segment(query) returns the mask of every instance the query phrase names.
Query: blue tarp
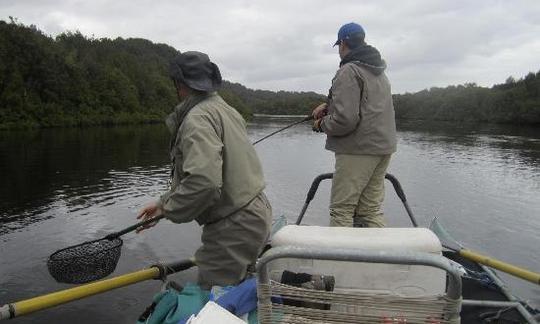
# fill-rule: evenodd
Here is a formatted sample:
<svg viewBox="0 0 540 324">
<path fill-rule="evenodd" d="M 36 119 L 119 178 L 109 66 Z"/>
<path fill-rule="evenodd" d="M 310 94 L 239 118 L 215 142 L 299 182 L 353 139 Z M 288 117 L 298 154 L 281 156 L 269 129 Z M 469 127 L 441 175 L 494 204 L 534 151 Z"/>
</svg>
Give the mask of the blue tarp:
<svg viewBox="0 0 540 324">
<path fill-rule="evenodd" d="M 247 313 L 251 312 L 257 308 L 257 294 L 256 281 L 255 277 L 250 279 L 246 280 L 239 285 L 235 287 L 230 290 L 225 294 L 217 299 L 216 303 L 229 311 L 239 317 Z"/>
<path fill-rule="evenodd" d="M 188 320 L 190 316 L 199 312 L 210 299 L 210 292 L 203 290 L 195 284 L 187 284 L 181 292 L 171 289 L 166 290 L 155 295 L 153 300 L 156 304 L 154 310 L 147 320 L 143 322 L 139 321 L 138 324 L 148 323 L 149 324 L 183 324 Z M 254 324 L 258 323 L 256 309 L 257 305 L 256 284 L 255 277 L 245 281 L 239 285 L 234 287 L 227 287 L 227 292 L 218 298 L 215 302 L 235 315 L 241 316 L 249 312 L 249 323 Z"/>
</svg>

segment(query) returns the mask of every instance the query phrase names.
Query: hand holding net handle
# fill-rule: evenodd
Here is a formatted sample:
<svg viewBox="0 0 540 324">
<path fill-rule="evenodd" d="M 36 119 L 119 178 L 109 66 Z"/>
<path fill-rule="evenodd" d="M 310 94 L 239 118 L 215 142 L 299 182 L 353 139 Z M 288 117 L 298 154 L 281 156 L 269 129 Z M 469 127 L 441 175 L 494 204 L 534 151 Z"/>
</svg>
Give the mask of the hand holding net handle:
<svg viewBox="0 0 540 324">
<path fill-rule="evenodd" d="M 151 223 L 156 222 L 164 218 L 163 214 L 157 216 L 150 219 L 145 220 L 128 227 L 120 231 L 107 235 L 105 238 L 111 240 L 115 239 L 125 234 L 133 231 L 142 226 L 147 225 Z"/>
</svg>

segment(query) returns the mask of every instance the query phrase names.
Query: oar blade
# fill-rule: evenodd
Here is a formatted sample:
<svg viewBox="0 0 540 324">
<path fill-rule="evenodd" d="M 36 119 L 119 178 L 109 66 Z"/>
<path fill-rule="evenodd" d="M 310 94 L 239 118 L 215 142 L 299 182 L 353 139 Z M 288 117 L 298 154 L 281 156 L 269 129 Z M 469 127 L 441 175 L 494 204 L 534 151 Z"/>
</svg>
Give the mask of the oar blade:
<svg viewBox="0 0 540 324">
<path fill-rule="evenodd" d="M 455 240 L 446 230 L 439 221 L 437 217 L 434 217 L 430 224 L 429 229 L 435 233 L 438 237 L 444 247 L 447 248 L 451 250 L 458 251 L 462 249 L 463 247 L 460 243 Z"/>
</svg>

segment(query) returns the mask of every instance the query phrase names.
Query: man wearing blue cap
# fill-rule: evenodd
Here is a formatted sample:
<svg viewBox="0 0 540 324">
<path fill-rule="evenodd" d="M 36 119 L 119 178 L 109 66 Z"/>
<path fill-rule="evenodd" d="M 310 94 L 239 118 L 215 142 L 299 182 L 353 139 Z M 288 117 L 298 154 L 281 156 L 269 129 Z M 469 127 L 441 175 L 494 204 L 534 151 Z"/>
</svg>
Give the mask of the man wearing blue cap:
<svg viewBox="0 0 540 324">
<path fill-rule="evenodd" d="M 333 80 L 327 102 L 314 109 L 313 114 L 315 121 L 313 127 L 315 131 L 325 132 L 327 136 L 326 149 L 334 152 L 336 161 L 331 193 L 330 212 L 330 226 L 383 227 L 385 223 L 381 207 L 384 197 L 384 177 L 390 161 L 391 154 L 396 151 L 396 132 L 394 111 L 389 80 L 385 74 L 386 64 L 377 49 L 366 44 L 364 28 L 355 23 L 347 23 L 339 29 L 338 38 L 334 45 L 339 45 L 340 67 Z"/>
</svg>

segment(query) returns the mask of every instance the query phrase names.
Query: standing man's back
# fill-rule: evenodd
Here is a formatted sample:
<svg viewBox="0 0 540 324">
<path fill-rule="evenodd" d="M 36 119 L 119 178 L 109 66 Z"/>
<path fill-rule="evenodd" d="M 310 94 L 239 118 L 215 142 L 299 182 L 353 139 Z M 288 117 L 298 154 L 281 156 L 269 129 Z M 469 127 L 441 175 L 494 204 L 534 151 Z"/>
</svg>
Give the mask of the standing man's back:
<svg viewBox="0 0 540 324">
<path fill-rule="evenodd" d="M 396 150 L 396 135 L 394 111 L 390 84 L 385 74 L 386 64 L 376 49 L 364 42 L 365 33 L 361 26 L 353 22 L 341 27 L 338 33 L 338 39 L 335 45 L 339 45 L 340 67 L 332 82 L 328 104 L 322 104 L 313 111 L 315 119 L 314 130 L 323 131 L 327 134 L 326 149 L 335 152 L 336 163 L 332 187 L 330 210 L 330 226 L 352 226 L 353 222 L 359 226 L 368 227 L 384 227 L 384 219 L 381 207 L 384 197 L 384 178 L 391 156 Z"/>
</svg>

